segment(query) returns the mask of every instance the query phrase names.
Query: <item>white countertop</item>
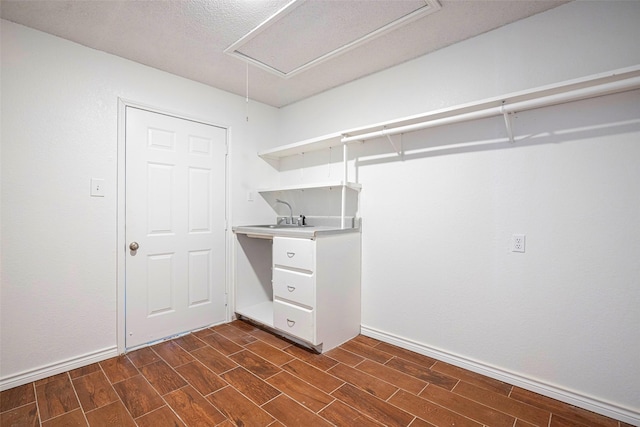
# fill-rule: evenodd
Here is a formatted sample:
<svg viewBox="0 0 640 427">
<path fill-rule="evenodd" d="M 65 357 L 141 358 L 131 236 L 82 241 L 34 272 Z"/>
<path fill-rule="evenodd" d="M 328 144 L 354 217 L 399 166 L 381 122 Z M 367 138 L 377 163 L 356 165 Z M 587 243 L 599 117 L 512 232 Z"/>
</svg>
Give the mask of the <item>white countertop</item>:
<svg viewBox="0 0 640 427">
<path fill-rule="evenodd" d="M 234 233 L 264 238 L 283 237 L 291 237 L 315 239 L 319 235 L 360 232 L 360 228 L 349 228 L 343 229 L 338 227 L 324 226 L 282 227 L 269 228 L 269 225 L 247 225 L 245 226 L 235 226 L 231 228 Z"/>
</svg>

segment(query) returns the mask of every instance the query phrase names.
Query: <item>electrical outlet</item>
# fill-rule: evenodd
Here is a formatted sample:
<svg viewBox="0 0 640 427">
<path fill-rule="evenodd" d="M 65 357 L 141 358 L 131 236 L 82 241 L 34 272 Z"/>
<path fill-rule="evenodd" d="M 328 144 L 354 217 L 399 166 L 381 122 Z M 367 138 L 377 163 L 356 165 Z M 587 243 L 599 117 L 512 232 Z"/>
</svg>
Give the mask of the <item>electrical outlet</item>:
<svg viewBox="0 0 640 427">
<path fill-rule="evenodd" d="M 527 237 L 523 234 L 514 234 L 513 236 L 512 234 L 511 247 L 511 251 L 514 252 L 520 252 L 524 253 L 525 251 L 525 237 Z"/>
</svg>

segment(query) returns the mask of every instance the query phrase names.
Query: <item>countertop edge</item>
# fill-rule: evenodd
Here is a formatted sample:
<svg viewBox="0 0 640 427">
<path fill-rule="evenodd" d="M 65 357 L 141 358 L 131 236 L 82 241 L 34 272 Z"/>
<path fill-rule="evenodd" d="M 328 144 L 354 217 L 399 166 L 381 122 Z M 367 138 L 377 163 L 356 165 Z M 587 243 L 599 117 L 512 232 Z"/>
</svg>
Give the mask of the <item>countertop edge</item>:
<svg viewBox="0 0 640 427">
<path fill-rule="evenodd" d="M 329 227 L 312 227 L 290 228 L 276 228 L 272 229 L 261 226 L 250 225 L 248 226 L 232 226 L 232 233 L 239 234 L 260 236 L 269 237 L 290 237 L 314 239 L 319 236 L 323 236 L 336 234 L 353 233 L 360 232 L 360 228 L 347 228 L 345 229 Z"/>
</svg>

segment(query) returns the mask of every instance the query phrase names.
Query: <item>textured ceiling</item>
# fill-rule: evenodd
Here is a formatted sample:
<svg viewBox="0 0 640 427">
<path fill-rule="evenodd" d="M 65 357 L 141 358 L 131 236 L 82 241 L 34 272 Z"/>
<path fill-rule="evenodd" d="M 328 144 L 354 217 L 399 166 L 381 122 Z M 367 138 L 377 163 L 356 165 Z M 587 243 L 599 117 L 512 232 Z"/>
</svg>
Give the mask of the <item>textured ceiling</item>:
<svg viewBox="0 0 640 427">
<path fill-rule="evenodd" d="M 246 62 L 224 51 L 289 4 L 291 0 L 159 0 L 145 1 L 123 0 L 44 0 L 1 0 L 0 9 L 2 18 L 193 80 L 240 95 L 246 96 Z M 411 22 L 289 77 L 283 77 L 253 65 L 249 66 L 249 98 L 277 107 L 281 107 L 332 88 L 562 4 L 568 0 L 440 0 L 441 9 Z M 377 12 L 353 14 L 345 19 L 318 19 L 321 11 L 331 12 L 341 8 L 387 3 L 381 10 L 399 10 L 392 4 L 402 0 L 306 0 L 306 9 L 318 12 L 304 15 L 296 22 L 283 21 L 292 29 L 288 35 L 292 40 L 309 39 L 333 41 L 357 27 L 374 28 L 382 18 Z M 248 47 L 253 53 L 285 68 L 291 68 L 306 59 L 305 43 L 291 44 L 285 50 L 280 43 L 256 43 Z M 270 31 L 276 33 L 283 29 L 275 24 Z"/>
</svg>

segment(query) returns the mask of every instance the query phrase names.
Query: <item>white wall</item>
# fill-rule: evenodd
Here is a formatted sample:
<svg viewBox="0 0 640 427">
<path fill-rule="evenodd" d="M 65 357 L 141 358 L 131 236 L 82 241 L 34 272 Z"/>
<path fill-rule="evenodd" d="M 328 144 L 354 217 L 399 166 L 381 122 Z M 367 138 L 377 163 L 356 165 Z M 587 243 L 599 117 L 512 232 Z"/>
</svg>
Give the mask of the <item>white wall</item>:
<svg viewBox="0 0 640 427">
<path fill-rule="evenodd" d="M 516 114 L 513 127 L 521 142 L 508 144 L 502 118 L 488 119 L 404 135 L 405 158 L 394 157 L 386 140 L 353 146 L 352 152 L 358 157 L 357 177 L 362 186 L 360 213 L 363 219 L 363 330 L 490 374 L 628 421 L 640 424 L 640 395 L 638 391 L 640 340 L 640 154 L 640 91 Z M 586 2 L 578 1 L 496 30 L 284 108 L 280 117 L 284 144 L 364 125 L 620 68 L 640 64 L 640 2 Z M 508 250 L 512 233 L 526 233 L 527 252 L 519 255 Z M 306 159 L 304 176 L 317 176 L 328 170 L 340 170 L 318 162 L 316 167 Z M 299 176 L 287 160 L 283 177 Z"/>
<path fill-rule="evenodd" d="M 253 189 L 274 178 L 274 170 L 254 155 L 260 148 L 273 143 L 277 109 L 258 104 L 251 105 L 250 121 L 246 123 L 244 99 L 218 90 L 2 20 L 2 144 L 1 313 L 0 382 L 10 386 L 16 379 L 57 367 L 79 358 L 113 352 L 116 346 L 117 286 L 116 244 L 117 220 L 117 109 L 119 97 L 230 127 L 231 207 L 234 221 L 245 222 L 273 216 L 273 212 L 260 202 L 246 203 L 246 189 Z M 89 198 L 90 177 L 105 178 L 107 195 L 103 198 Z"/>
<path fill-rule="evenodd" d="M 378 140 L 358 149 L 362 162 L 356 171 L 363 186 L 360 212 L 363 218 L 363 326 L 471 364 L 547 387 L 640 419 L 637 388 L 639 343 L 640 235 L 638 94 L 627 94 L 523 114 L 513 120 L 518 135 L 536 135 L 513 146 L 504 144 L 504 125 L 498 120 L 469 123 L 405 136 L 405 148 L 412 152 L 402 160 L 388 159 L 389 147 Z M 116 245 L 117 97 L 121 97 L 231 125 L 231 204 L 234 224 L 268 220 L 272 213 L 260 199 L 246 203 L 246 191 L 275 182 L 272 167 L 255 156 L 256 150 L 348 128 L 440 108 L 640 63 L 639 38 L 640 2 L 576 2 L 497 30 L 279 110 L 254 104 L 247 125 L 243 99 L 2 20 L 1 272 L 1 381 L 23 373 L 116 346 Z M 527 233 L 527 253 L 517 255 L 508 251 L 509 236 L 516 232 Z M 89 177 L 106 178 L 107 194 L 103 200 L 88 197 Z M 306 179 L 341 170 L 323 165 L 304 174 Z M 482 142 L 476 148 L 452 146 L 469 142 Z"/>
</svg>

